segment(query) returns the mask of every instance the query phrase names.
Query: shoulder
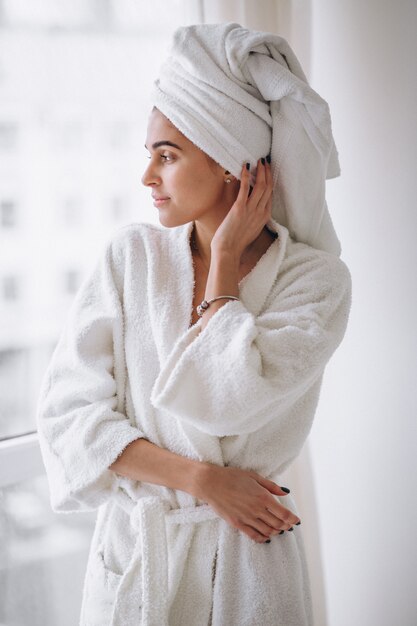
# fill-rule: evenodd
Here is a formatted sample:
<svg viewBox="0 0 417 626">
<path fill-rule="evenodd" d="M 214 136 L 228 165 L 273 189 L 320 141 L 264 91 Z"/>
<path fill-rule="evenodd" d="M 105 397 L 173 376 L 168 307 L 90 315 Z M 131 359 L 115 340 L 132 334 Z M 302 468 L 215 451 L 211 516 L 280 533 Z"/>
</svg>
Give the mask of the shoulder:
<svg viewBox="0 0 417 626">
<path fill-rule="evenodd" d="M 339 306 L 343 301 L 343 306 L 350 308 L 352 285 L 351 274 L 345 262 L 338 256 L 312 247 L 304 243 L 297 242 L 288 237 L 285 253 L 274 285 L 272 303 L 285 301 L 288 305 L 304 303 L 316 304 L 321 306 L 327 303 L 332 307 Z"/>
<path fill-rule="evenodd" d="M 351 276 L 349 268 L 341 258 L 328 252 L 314 248 L 306 244 L 294 241 L 290 237 L 287 244 L 285 255 L 280 270 L 280 274 L 284 275 L 301 276 L 307 276 L 310 280 L 314 277 L 333 285 L 338 285 L 351 286 Z"/>
<path fill-rule="evenodd" d="M 132 222 L 117 229 L 107 240 L 106 245 L 117 258 L 125 253 L 134 249 L 141 249 L 147 245 L 147 242 L 160 239 L 163 235 L 162 228 L 147 222 Z"/>
<path fill-rule="evenodd" d="M 104 273 L 110 272 L 113 281 L 116 285 L 120 294 L 123 290 L 126 275 L 128 268 L 134 265 L 142 271 L 146 266 L 146 247 L 154 248 L 149 243 L 151 239 L 161 237 L 160 229 L 157 227 L 145 222 L 134 222 L 123 226 L 113 231 L 104 241 L 97 263 L 99 267 L 105 268 Z"/>
<path fill-rule="evenodd" d="M 317 249 L 303 243 L 288 239 L 286 249 L 280 266 L 271 297 L 265 309 L 265 316 L 275 318 L 280 327 L 287 319 L 288 325 L 300 328 L 321 328 L 332 329 L 336 336 L 341 338 L 346 328 L 351 307 L 351 275 L 346 263 L 339 257 L 330 253 Z"/>
<path fill-rule="evenodd" d="M 150 223 L 146 222 L 132 222 L 121 227 L 114 231 L 107 240 L 105 246 L 106 252 L 111 255 L 112 260 L 116 265 L 125 264 L 127 260 L 133 262 L 146 263 L 152 257 L 160 258 L 161 254 L 169 253 L 169 250 L 174 249 L 176 243 L 181 235 L 181 231 L 183 227 L 176 227 L 168 228 Z"/>
</svg>

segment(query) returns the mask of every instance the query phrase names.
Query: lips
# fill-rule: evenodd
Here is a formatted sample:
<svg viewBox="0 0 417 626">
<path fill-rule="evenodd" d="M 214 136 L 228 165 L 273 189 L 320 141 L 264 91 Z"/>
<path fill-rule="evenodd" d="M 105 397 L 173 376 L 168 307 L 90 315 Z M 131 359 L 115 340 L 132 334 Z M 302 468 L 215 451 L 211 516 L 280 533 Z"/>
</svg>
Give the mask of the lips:
<svg viewBox="0 0 417 626">
<path fill-rule="evenodd" d="M 164 204 L 168 202 L 170 198 L 162 196 L 160 196 L 152 195 L 153 201 L 154 206 L 158 208 L 162 206 Z"/>
</svg>

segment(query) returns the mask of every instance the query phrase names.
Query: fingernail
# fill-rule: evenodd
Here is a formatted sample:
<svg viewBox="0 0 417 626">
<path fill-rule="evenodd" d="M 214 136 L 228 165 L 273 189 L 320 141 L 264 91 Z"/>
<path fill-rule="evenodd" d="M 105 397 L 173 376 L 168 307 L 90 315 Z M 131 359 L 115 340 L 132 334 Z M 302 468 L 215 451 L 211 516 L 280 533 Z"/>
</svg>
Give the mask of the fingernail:
<svg viewBox="0 0 417 626">
<path fill-rule="evenodd" d="M 301 521 L 299 521 L 294 525 L 300 525 L 301 523 Z"/>
<path fill-rule="evenodd" d="M 265 159 L 263 156 L 261 159 L 261 162 L 264 166 L 265 164 Z"/>
<path fill-rule="evenodd" d="M 267 162 L 270 164 L 271 162 L 271 157 L 272 156 L 268 155 L 266 157 Z"/>
<path fill-rule="evenodd" d="M 279 534 L 282 534 L 286 531 L 283 530 L 281 530 Z"/>
<path fill-rule="evenodd" d="M 287 493 L 290 493 L 290 490 L 289 489 L 285 487 L 281 487 L 281 491 L 282 490 Z"/>
<path fill-rule="evenodd" d="M 292 527 L 287 530 L 289 531 L 293 531 L 293 528 Z"/>
<path fill-rule="evenodd" d="M 272 541 L 269 539 L 264 542 L 265 543 L 269 543 Z"/>
<path fill-rule="evenodd" d="M 250 164 L 248 161 L 246 164 L 246 169 L 249 170 L 250 168 Z"/>
</svg>

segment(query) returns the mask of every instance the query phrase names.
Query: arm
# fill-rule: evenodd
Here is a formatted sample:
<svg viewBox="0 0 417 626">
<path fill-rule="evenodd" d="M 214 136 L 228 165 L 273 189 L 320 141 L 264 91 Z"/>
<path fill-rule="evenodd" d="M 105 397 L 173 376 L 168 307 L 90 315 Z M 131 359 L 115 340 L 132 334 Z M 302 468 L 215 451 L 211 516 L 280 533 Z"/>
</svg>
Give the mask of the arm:
<svg viewBox="0 0 417 626">
<path fill-rule="evenodd" d="M 53 512 L 70 512 L 95 510 L 109 499 L 118 488 L 120 480 L 115 473 L 108 469 L 128 444 L 145 435 L 142 431 L 132 425 L 124 412 L 124 395 L 125 371 L 123 337 L 122 288 L 118 284 L 113 249 L 110 242 L 94 269 L 82 284 L 70 308 L 66 322 L 43 379 L 38 401 L 36 417 L 39 442 L 48 480 Z"/>
<path fill-rule="evenodd" d="M 339 258 L 304 249 L 288 257 L 282 265 L 274 297 L 266 309 L 256 317 L 245 307 L 242 301 L 218 301 L 218 308 L 207 321 L 203 331 L 192 327 L 179 338 L 165 362 L 151 392 L 151 401 L 154 406 L 168 411 L 180 421 L 189 423 L 201 431 L 214 436 L 231 436 L 255 432 L 272 420 L 286 420 L 287 410 L 305 395 L 322 376 L 325 366 L 344 336 L 351 303 L 351 280 L 348 268 Z M 212 305 L 204 315 L 208 315 Z"/>
<path fill-rule="evenodd" d="M 222 295 L 229 295 L 239 297 L 239 288 L 238 284 L 239 274 L 239 262 L 237 257 L 227 252 L 218 252 L 213 251 L 206 285 L 205 296 L 205 300 L 209 301 L 212 298 Z M 219 309 L 230 300 L 222 299 L 211 303 L 208 309 L 203 313 L 200 332 L 206 327 L 210 318 L 214 316 Z"/>
<path fill-rule="evenodd" d="M 182 456 L 160 447 L 143 438 L 130 443 L 114 463 L 109 468 L 121 475 L 132 479 L 164 486 L 174 489 L 179 489 L 197 497 L 204 481 L 203 476 L 210 467 L 208 464 Z"/>
<path fill-rule="evenodd" d="M 275 483 L 254 472 L 234 467 L 224 467 L 206 462 L 195 461 L 168 451 L 144 439 L 139 439 L 129 444 L 120 456 L 109 468 L 131 479 L 165 486 L 169 488 L 182 490 L 207 503 L 234 528 L 239 529 L 251 538 L 262 542 L 269 536 L 300 522 L 298 517 L 273 497 L 273 495 L 286 496 L 287 492 Z M 265 516 L 266 504 L 268 508 L 267 519 L 262 521 L 261 516 Z M 253 515 L 249 525 L 247 511 Z"/>
</svg>

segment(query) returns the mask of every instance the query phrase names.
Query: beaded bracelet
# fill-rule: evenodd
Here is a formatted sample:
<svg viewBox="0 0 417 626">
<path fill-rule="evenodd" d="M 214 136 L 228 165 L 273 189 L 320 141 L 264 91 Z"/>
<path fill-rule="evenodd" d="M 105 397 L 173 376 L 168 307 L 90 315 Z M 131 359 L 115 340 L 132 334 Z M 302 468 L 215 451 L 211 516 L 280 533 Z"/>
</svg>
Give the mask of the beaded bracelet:
<svg viewBox="0 0 417 626">
<path fill-rule="evenodd" d="M 208 301 L 204 300 L 201 303 L 201 304 L 196 307 L 197 313 L 200 317 L 202 316 L 204 312 L 208 309 L 210 304 L 215 301 L 219 299 L 226 298 L 235 300 L 239 300 L 239 298 L 234 296 L 220 296 L 212 299 Z"/>
</svg>

